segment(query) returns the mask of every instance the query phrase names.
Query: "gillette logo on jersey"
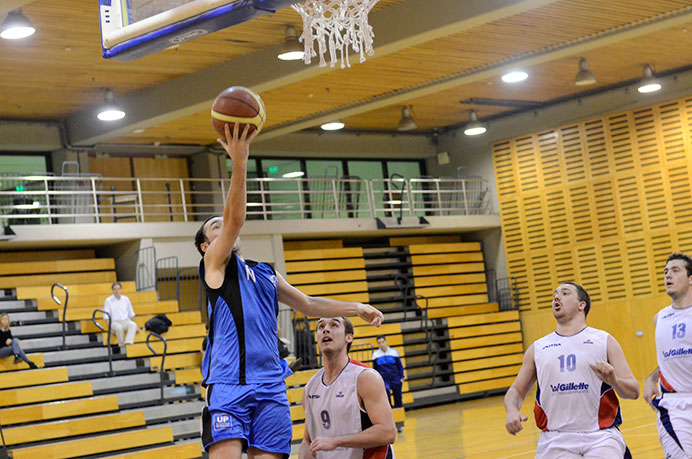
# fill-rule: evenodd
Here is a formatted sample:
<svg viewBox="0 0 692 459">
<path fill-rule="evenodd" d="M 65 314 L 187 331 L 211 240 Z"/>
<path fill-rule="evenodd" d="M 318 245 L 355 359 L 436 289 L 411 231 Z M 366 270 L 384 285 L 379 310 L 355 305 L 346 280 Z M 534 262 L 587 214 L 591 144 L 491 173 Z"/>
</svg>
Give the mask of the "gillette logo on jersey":
<svg viewBox="0 0 692 459">
<path fill-rule="evenodd" d="M 680 348 L 676 349 L 671 349 L 667 351 L 663 351 L 662 353 L 664 358 L 666 359 L 671 358 L 682 357 L 686 357 L 692 355 L 692 348 Z"/>
<path fill-rule="evenodd" d="M 564 383 L 555 385 L 550 384 L 551 389 L 553 393 L 566 393 L 581 392 L 588 391 L 589 387 L 589 384 L 582 382 L 577 383 L 573 382 L 568 383 Z"/>
</svg>

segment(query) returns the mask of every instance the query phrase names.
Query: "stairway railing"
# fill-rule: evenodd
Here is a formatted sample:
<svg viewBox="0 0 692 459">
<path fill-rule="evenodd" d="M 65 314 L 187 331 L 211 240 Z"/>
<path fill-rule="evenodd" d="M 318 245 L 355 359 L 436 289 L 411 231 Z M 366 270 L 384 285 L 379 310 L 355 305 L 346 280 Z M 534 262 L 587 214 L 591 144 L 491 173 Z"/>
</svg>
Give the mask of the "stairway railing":
<svg viewBox="0 0 692 459">
<path fill-rule="evenodd" d="M 67 349 L 66 342 L 66 313 L 69 297 L 69 293 L 67 288 L 63 285 L 59 283 L 54 283 L 51 287 L 51 296 L 54 301 L 60 306 L 62 304 L 59 298 L 55 295 L 54 291 L 56 287 L 57 287 L 63 290 L 65 294 L 65 298 L 63 307 L 62 324 L 62 350 Z"/>
</svg>

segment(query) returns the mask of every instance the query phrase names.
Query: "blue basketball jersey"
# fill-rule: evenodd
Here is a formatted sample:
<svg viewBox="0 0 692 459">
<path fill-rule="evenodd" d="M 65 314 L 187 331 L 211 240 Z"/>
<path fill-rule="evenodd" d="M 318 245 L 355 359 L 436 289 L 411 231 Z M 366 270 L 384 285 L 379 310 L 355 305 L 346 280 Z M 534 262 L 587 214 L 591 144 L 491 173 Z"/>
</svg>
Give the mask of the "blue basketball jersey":
<svg viewBox="0 0 692 459">
<path fill-rule="evenodd" d="M 226 268 L 223 284 L 217 289 L 210 288 L 204 280 L 204 259 L 200 264 L 200 276 L 206 289 L 209 324 L 209 340 L 202 364 L 203 386 L 218 383 L 231 384 L 253 384 L 278 382 L 283 380 L 283 371 L 281 367 L 277 343 L 278 282 L 272 266 L 250 260 L 245 261 L 233 253 Z"/>
</svg>

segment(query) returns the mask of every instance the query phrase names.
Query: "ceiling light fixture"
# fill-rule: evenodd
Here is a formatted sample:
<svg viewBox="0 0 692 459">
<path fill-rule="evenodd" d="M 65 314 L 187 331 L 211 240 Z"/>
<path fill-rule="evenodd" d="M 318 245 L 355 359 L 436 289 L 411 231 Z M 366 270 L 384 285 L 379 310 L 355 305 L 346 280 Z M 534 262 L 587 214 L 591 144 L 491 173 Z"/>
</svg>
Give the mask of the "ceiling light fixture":
<svg viewBox="0 0 692 459">
<path fill-rule="evenodd" d="M 97 115 L 98 119 L 102 121 L 114 121 L 119 120 L 125 117 L 125 113 L 122 108 L 118 104 L 114 102 L 114 97 L 113 93 L 110 89 L 106 89 L 104 98 L 105 102 L 104 106 L 102 107 Z"/>
<path fill-rule="evenodd" d="M 589 68 L 588 63 L 586 59 L 582 57 L 579 62 L 579 70 L 575 78 L 574 84 L 577 86 L 584 86 L 593 84 L 597 81 L 595 76 Z"/>
<path fill-rule="evenodd" d="M 475 110 L 471 110 L 469 113 L 469 123 L 465 127 L 464 134 L 468 136 L 474 136 L 478 135 L 483 134 L 487 131 L 486 127 L 479 121 Z"/>
<path fill-rule="evenodd" d="M 504 74 L 501 78 L 503 82 L 508 83 L 514 83 L 523 81 L 528 78 L 528 73 L 522 70 L 513 70 Z"/>
<path fill-rule="evenodd" d="M 305 175 L 305 172 L 301 171 L 292 171 L 294 172 L 289 172 L 282 175 L 283 178 L 296 178 L 301 177 Z"/>
<path fill-rule="evenodd" d="M 338 120 L 326 123 L 325 123 L 321 125 L 321 129 L 327 131 L 333 131 L 342 129 L 346 126 L 345 125 L 341 120 Z"/>
<path fill-rule="evenodd" d="M 398 123 L 397 127 L 397 131 L 409 131 L 417 129 L 418 126 L 412 116 L 411 107 L 402 107 L 401 112 L 401 118 Z"/>
<path fill-rule="evenodd" d="M 299 42 L 297 29 L 293 26 L 288 25 L 285 29 L 285 40 L 278 55 L 278 59 L 286 61 L 301 60 L 304 58 L 304 47 Z"/>
<path fill-rule="evenodd" d="M 10 11 L 7 16 L 7 17 L 0 28 L 0 38 L 11 40 L 24 38 L 32 35 L 35 33 L 35 29 L 27 17 L 22 12 L 21 8 L 14 11 Z"/>
<path fill-rule="evenodd" d="M 652 68 L 649 64 L 645 64 L 643 68 L 643 74 L 642 79 L 639 84 L 638 92 L 643 93 L 648 93 L 655 92 L 661 89 L 661 85 L 659 81 L 655 78 L 654 73 Z"/>
</svg>

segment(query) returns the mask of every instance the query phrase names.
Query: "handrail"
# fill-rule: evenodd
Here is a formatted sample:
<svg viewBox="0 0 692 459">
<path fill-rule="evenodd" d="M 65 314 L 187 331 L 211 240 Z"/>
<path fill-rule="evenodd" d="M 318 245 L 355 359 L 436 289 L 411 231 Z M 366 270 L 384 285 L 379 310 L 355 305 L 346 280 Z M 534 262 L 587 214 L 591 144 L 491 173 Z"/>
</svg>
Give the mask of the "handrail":
<svg viewBox="0 0 692 459">
<path fill-rule="evenodd" d="M 62 349 L 67 349 L 66 342 L 66 312 L 68 303 L 69 295 L 68 289 L 63 285 L 59 283 L 54 283 L 51 287 L 51 297 L 58 305 L 62 304 L 60 300 L 54 293 L 55 287 L 59 287 L 63 290 L 65 294 L 65 298 L 63 310 L 62 323 Z"/>
<path fill-rule="evenodd" d="M 111 315 L 106 311 L 102 309 L 95 309 L 92 314 L 92 320 L 96 327 L 103 331 L 107 331 L 104 327 L 100 325 L 96 319 L 96 313 L 101 312 L 104 316 L 108 316 L 107 320 L 108 324 L 107 333 L 107 343 L 109 363 L 109 376 L 112 376 L 114 374 L 113 370 L 112 359 L 111 336 Z"/>
<path fill-rule="evenodd" d="M 146 344 L 150 351 L 156 356 L 161 355 L 162 357 L 159 372 L 161 375 L 160 387 L 161 389 L 161 402 L 163 405 L 164 399 L 164 375 L 166 374 L 165 369 L 165 358 L 167 354 L 167 340 L 156 332 L 151 331 L 147 336 L 146 340 Z M 154 336 L 162 341 L 164 346 L 164 349 L 162 354 L 157 353 L 153 348 L 150 343 L 150 337 Z"/>
</svg>

